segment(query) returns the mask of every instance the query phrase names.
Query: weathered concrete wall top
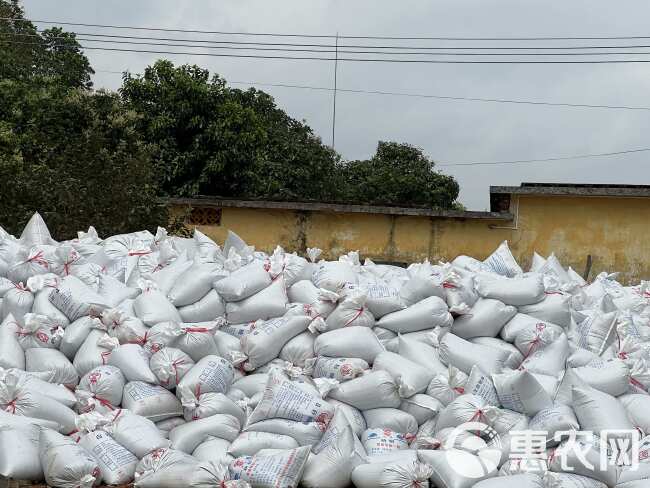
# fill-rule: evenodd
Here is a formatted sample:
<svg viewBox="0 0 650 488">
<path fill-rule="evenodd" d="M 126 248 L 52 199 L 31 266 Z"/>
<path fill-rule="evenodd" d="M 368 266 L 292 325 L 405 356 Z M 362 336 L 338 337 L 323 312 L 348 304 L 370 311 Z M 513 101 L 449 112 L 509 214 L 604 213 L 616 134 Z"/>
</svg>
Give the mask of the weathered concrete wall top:
<svg viewBox="0 0 650 488">
<path fill-rule="evenodd" d="M 256 248 L 270 252 L 279 244 L 289 251 L 304 252 L 307 247 L 318 247 L 324 250 L 324 257 L 332 258 L 351 250 L 359 250 L 361 256 L 380 261 L 406 263 L 426 259 L 447 261 L 462 253 L 484 260 L 503 240 L 508 240 L 515 255 L 526 270 L 534 250 L 545 256 L 554 251 L 564 265 L 570 265 L 580 273 L 584 271 L 588 254 L 593 258 L 592 276 L 601 271 L 621 271 L 623 281 L 650 279 L 650 197 L 635 197 L 538 194 L 524 192 L 511 195 L 508 212 L 447 212 L 428 209 L 402 209 L 391 207 L 372 207 L 349 205 L 326 205 L 310 203 L 252 202 L 211 199 L 171 201 L 175 211 L 190 205 L 219 213 L 212 224 L 195 226 L 218 242 L 223 242 L 230 228 Z"/>
</svg>

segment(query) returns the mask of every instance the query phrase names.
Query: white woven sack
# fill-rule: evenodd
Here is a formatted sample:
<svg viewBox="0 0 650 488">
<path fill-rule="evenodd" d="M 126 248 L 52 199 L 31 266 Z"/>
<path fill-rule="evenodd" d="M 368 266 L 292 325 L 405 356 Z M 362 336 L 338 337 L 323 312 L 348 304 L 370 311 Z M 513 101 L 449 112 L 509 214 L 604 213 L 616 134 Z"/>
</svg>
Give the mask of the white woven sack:
<svg viewBox="0 0 650 488">
<path fill-rule="evenodd" d="M 292 317 L 282 317 L 269 320 L 259 323 L 251 334 L 242 337 L 241 342 L 241 353 L 237 354 L 235 350 L 233 357 L 235 365 L 243 363 L 243 366 L 246 371 L 252 371 L 274 359 L 278 356 L 283 346 L 292 338 L 306 330 L 311 320 L 308 316 L 294 316 Z"/>
<path fill-rule="evenodd" d="M 434 373 L 415 363 L 403 357 L 398 354 L 386 351 L 379 354 L 375 359 L 373 366 L 373 371 L 386 371 L 391 375 L 398 387 L 400 396 L 407 398 L 417 393 L 424 392 L 433 378 Z"/>
<path fill-rule="evenodd" d="M 106 432 L 96 431 L 84 435 L 79 442 L 79 445 L 87 451 L 96 459 L 100 469 L 103 480 L 106 484 L 113 485 L 119 485 L 127 483 L 133 480 L 134 475 L 138 459 L 130 452 L 119 444 L 109 435 Z"/>
<path fill-rule="evenodd" d="M 498 300 L 508 305 L 520 307 L 537 303 L 543 300 L 545 295 L 545 290 L 542 275 L 536 273 L 532 273 L 524 276 L 519 276 L 507 279 L 500 279 L 484 275 L 478 275 L 475 279 L 475 286 L 477 291 L 481 297 Z"/>
<path fill-rule="evenodd" d="M 58 350 L 54 349 L 32 348 L 25 351 L 26 369 L 27 372 L 51 372 L 50 382 L 73 387 L 77 385 L 79 378 L 76 370 L 72 363 Z"/>
<path fill-rule="evenodd" d="M 350 405 L 360 410 L 365 410 L 373 408 L 388 407 L 397 408 L 401 403 L 401 399 L 399 393 L 399 389 L 389 372 L 383 371 L 372 371 L 372 372 L 346 382 L 340 384 L 329 393 L 330 397 Z"/>
<path fill-rule="evenodd" d="M 168 293 L 168 297 L 171 303 L 176 307 L 180 307 L 192 304 L 198 301 L 208 293 L 212 288 L 212 284 L 220 268 L 218 264 L 203 263 L 199 261 L 195 261 L 189 268 L 180 275 Z"/>
<path fill-rule="evenodd" d="M 183 377 L 178 384 L 176 393 L 179 398 L 183 399 L 183 392 L 188 390 L 195 395 L 198 396 L 203 393 L 215 392 L 218 393 L 226 393 L 230 388 L 233 382 L 234 374 L 234 369 L 231 363 L 219 356 L 211 355 L 203 358 L 194 365 Z"/>
<path fill-rule="evenodd" d="M 353 326 L 324 333 L 318 336 L 314 344 L 314 350 L 317 355 L 331 357 L 359 358 L 371 365 L 377 355 L 385 350 L 381 343 L 371 329 L 364 327 L 357 327 Z"/>
<path fill-rule="evenodd" d="M 440 359 L 445 364 L 454 366 L 467 374 L 471 373 L 471 368 L 475 365 L 479 366 L 483 371 L 489 374 L 500 373 L 504 367 L 505 363 L 509 357 L 509 353 L 501 349 L 471 343 L 451 333 L 446 333 L 440 341 Z"/>
<path fill-rule="evenodd" d="M 406 333 L 429 329 L 436 327 L 447 327 L 452 325 L 453 319 L 448 310 L 446 302 L 437 296 L 431 296 L 420 301 L 404 309 L 386 315 L 377 321 L 377 326 L 399 333 Z"/>
<path fill-rule="evenodd" d="M 155 422 L 182 415 L 183 411 L 181 403 L 172 392 L 159 385 L 154 385 L 140 381 L 131 381 L 125 385 L 122 403 L 122 407 L 136 414 L 144 417 Z"/>
<path fill-rule="evenodd" d="M 197 301 L 195 303 L 178 308 L 179 315 L 185 323 L 196 323 L 212 321 L 225 315 L 225 303 L 214 288 Z"/>
<path fill-rule="evenodd" d="M 52 430 L 42 429 L 40 436 L 39 455 L 44 474 L 45 480 L 49 486 L 60 488 L 88 488 L 101 484 L 101 470 L 95 457 L 71 438 L 62 435 Z"/>
<path fill-rule="evenodd" d="M 110 422 L 101 428 L 109 433 L 118 444 L 122 445 L 140 459 L 149 453 L 157 449 L 169 447 L 170 441 L 158 429 L 153 422 L 143 417 L 131 413 L 127 410 L 122 409 L 115 411 L 109 418 Z"/>
<path fill-rule="evenodd" d="M 32 424 L 21 427 L 15 427 L 4 425 L 0 426 L 0 475 L 4 478 L 16 479 L 34 481 L 39 481 L 43 479 L 43 469 L 40 462 L 39 455 L 39 445 L 40 427 Z"/>
<path fill-rule="evenodd" d="M 196 420 L 177 426 L 169 432 L 169 438 L 172 448 L 188 453 L 194 452 L 195 448 L 211 436 L 221 438 L 233 442 L 240 433 L 240 424 L 236 417 L 225 414 L 217 414 L 212 416 Z"/>
<path fill-rule="evenodd" d="M 263 449 L 293 449 L 298 447 L 297 442 L 290 436 L 265 432 L 242 432 L 231 444 L 228 450 L 229 454 L 236 458 L 244 456 L 253 456 Z"/>
<path fill-rule="evenodd" d="M 498 300 L 487 298 L 480 298 L 466 314 L 460 316 L 454 320 L 451 330 L 453 333 L 465 339 L 477 337 L 496 337 L 506 323 L 514 317 L 517 312 L 516 308 L 505 304 Z"/>
<path fill-rule="evenodd" d="M 163 322 L 181 322 L 181 318 L 177 310 L 174 306 L 167 298 L 164 292 L 158 288 L 156 284 L 150 281 L 143 281 L 139 283 L 142 292 L 134 301 L 133 306 L 136 314 L 146 325 L 151 326 Z"/>
<path fill-rule="evenodd" d="M 108 360 L 109 365 L 115 366 L 121 370 L 127 381 L 140 381 L 148 383 L 156 383 L 157 379 L 149 366 L 150 355 L 138 344 L 124 344 L 113 349 Z"/>
</svg>

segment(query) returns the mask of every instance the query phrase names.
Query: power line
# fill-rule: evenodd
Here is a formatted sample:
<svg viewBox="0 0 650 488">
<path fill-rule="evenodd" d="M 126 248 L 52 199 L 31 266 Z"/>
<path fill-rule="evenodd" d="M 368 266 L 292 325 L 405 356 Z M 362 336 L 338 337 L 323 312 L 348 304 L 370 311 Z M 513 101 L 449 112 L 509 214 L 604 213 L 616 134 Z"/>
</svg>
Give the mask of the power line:
<svg viewBox="0 0 650 488">
<path fill-rule="evenodd" d="M 346 58 L 338 57 L 338 61 L 353 62 L 392 63 L 427 64 L 617 64 L 650 63 L 650 60 L 636 59 L 574 60 L 569 61 L 557 60 L 543 60 L 539 61 L 519 60 L 498 61 L 494 60 L 452 60 L 448 59 L 442 60 L 418 59 L 374 58 Z M 302 56 L 277 56 L 254 54 L 235 54 L 173 51 L 102 47 L 92 46 L 86 46 L 79 44 L 81 49 L 120 52 L 128 52 L 150 54 L 157 54 L 214 57 L 243 58 L 301 60 L 326 61 L 336 61 L 336 58 L 328 57 Z M 2 41 L 6 43 L 29 45 L 39 45 L 35 43 L 27 43 L 16 41 Z M 56 47 L 75 49 L 77 46 L 66 46 L 62 45 Z"/>
<path fill-rule="evenodd" d="M 359 50 L 332 50 L 258 47 L 252 47 L 224 45 L 217 46 L 175 43 L 144 42 L 94 38 L 76 37 L 76 41 L 116 44 L 157 46 L 174 47 L 182 47 L 206 49 L 243 50 L 266 51 L 295 52 L 324 53 L 365 54 L 388 55 L 446 56 L 562 56 L 594 56 L 627 55 L 650 55 L 650 52 L 639 51 L 617 52 L 564 52 L 542 53 L 536 52 L 532 53 L 522 52 L 509 53 L 498 52 L 494 53 L 488 52 L 403 52 L 378 51 L 374 50 L 369 51 Z M 61 36 L 52 39 L 69 39 L 69 38 Z M 38 37 L 38 35 L 20 35 L 24 36 Z M 0 38 L 4 36 L 0 33 Z M 297 46 L 295 43 L 291 46 Z M 650 44 L 646 47 L 650 48 Z"/>
<path fill-rule="evenodd" d="M 521 50 L 533 51 L 548 50 L 554 51 L 561 50 L 626 49 L 650 48 L 650 44 L 623 45 L 569 46 L 420 46 L 388 45 L 348 44 L 339 44 L 338 48 L 361 49 L 423 50 Z M 80 36 L 125 39 L 185 42 L 191 42 L 209 44 L 224 44 L 266 46 L 301 47 L 336 48 L 335 44 L 282 43 L 274 42 L 233 41 L 217 40 L 159 37 L 143 36 L 133 36 L 70 31 L 70 33 Z M 12 33 L 7 35 L 30 37 L 40 37 L 36 34 L 28 34 Z M 67 39 L 67 37 L 60 36 L 55 38 Z M 44 30 L 36 30 L 42 33 Z"/>
<path fill-rule="evenodd" d="M 555 102 L 507 99 L 476 97 L 446 96 L 444 95 L 424 94 L 371 90 L 337 88 L 337 92 L 378 95 L 408 97 L 457 101 L 468 101 L 494 103 L 521 104 L 539 106 L 553 106 L 573 108 L 585 108 L 650 111 L 650 107 L 638 106 L 611 105 L 597 104 L 563 103 Z M 250 86 L 263 86 L 301 89 L 332 92 L 334 88 L 326 87 L 280 83 L 272 83 L 251 81 L 231 81 L 226 81 L 231 84 Z M 97 69 L 94 71 L 105 73 L 122 75 L 126 71 L 120 71 Z"/>
<path fill-rule="evenodd" d="M 636 106 L 608 105 L 568 103 L 561 103 L 541 101 L 473 97 L 448 96 L 442 95 L 396 92 L 372 90 L 351 89 L 339 88 L 336 90 L 342 92 L 381 95 L 423 98 L 447 100 L 488 102 L 497 103 L 520 104 L 546 106 L 556 106 L 578 108 L 620 109 L 629 110 L 642 110 L 649 111 L 650 107 Z M 227 82 L 233 84 L 253 85 L 322 90 L 332 90 L 331 88 L 300 85 L 270 83 L 229 81 Z"/>
<path fill-rule="evenodd" d="M 340 35 L 339 37 L 345 39 L 366 39 L 389 40 L 422 40 L 495 41 L 528 41 L 551 40 L 617 40 L 650 39 L 650 36 L 546 36 L 524 37 L 463 37 L 439 36 L 435 37 L 427 36 L 350 36 Z M 311 34 L 281 33 L 230 31 L 217 31 L 190 29 L 158 28 L 152 27 L 98 24 L 68 22 L 47 20 L 23 19 L 35 23 L 78 26 L 85 27 L 152 31 L 226 35 L 281 37 L 326 38 L 335 38 L 336 34 Z M 19 20 L 9 17 L 0 17 L 0 20 L 7 20 L 14 21 Z"/>
<path fill-rule="evenodd" d="M 580 159 L 599 157 L 605 157 L 625 154 L 645 152 L 650 151 L 650 148 L 641 148 L 637 149 L 634 149 L 603 153 L 578 155 L 563 157 L 554 157 L 538 159 L 517 160 L 505 161 L 477 162 L 446 162 L 436 163 L 436 165 L 441 167 L 464 166 L 493 165 L 499 165 L 506 164 L 510 165 L 531 163 L 546 162 Z"/>
<path fill-rule="evenodd" d="M 557 60 L 547 60 L 539 61 L 517 60 L 504 61 L 486 60 L 474 61 L 452 60 L 406 59 L 382 58 L 342 58 L 303 56 L 281 56 L 214 53 L 188 52 L 118 48 L 93 47 L 80 45 L 84 49 L 107 51 L 144 53 L 154 54 L 185 55 L 217 57 L 272 59 L 299 60 L 330 61 L 393 63 L 430 64 L 611 64 L 650 63 L 650 60 L 635 59 L 589 60 L 567 61 Z"/>
<path fill-rule="evenodd" d="M 650 52 L 639 51 L 617 52 L 595 52 L 543 53 L 499 53 L 477 52 L 436 52 L 432 53 L 420 52 L 401 52 L 350 50 L 326 50 L 283 48 L 253 47 L 233 46 L 207 46 L 192 44 L 146 42 L 111 40 L 78 37 L 77 41 L 109 43 L 132 45 L 147 45 L 173 47 L 184 47 L 206 49 L 244 50 L 267 51 L 294 52 L 327 53 L 362 54 L 391 55 L 446 56 L 590 56 L 629 55 L 649 55 Z"/>
</svg>

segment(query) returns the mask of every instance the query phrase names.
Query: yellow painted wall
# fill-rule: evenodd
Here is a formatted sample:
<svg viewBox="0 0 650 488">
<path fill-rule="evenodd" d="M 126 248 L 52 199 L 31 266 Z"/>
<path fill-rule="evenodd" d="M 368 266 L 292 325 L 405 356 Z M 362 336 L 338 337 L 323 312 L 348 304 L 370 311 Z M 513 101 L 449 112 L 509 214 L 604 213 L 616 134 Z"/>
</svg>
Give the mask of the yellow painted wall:
<svg viewBox="0 0 650 488">
<path fill-rule="evenodd" d="M 584 270 L 588 253 L 592 255 L 593 263 L 591 277 L 602 271 L 620 271 L 622 281 L 630 282 L 650 278 L 650 198 L 576 197 L 521 196 L 519 206 L 519 229 L 513 232 L 510 240 L 517 256 L 527 265 L 534 250 L 545 256 L 554 251 L 563 264 L 570 265 L 580 273 Z"/>
<path fill-rule="evenodd" d="M 461 253 L 484 260 L 505 238 L 509 241 L 514 254 L 526 270 L 534 250 L 545 256 L 554 251 L 564 265 L 570 265 L 580 273 L 584 270 L 588 253 L 593 257 L 592 277 L 600 271 L 621 271 L 624 282 L 650 278 L 650 200 L 641 198 L 522 196 L 513 196 L 511 212 L 516 214 L 518 198 L 518 222 L 510 222 L 473 219 L 456 219 L 359 213 L 344 213 L 223 207 L 221 226 L 197 226 L 200 230 L 218 242 L 223 242 L 229 228 L 258 249 L 270 252 L 279 244 L 289 251 L 304 252 L 305 247 L 317 247 L 324 250 L 324 257 L 332 258 L 351 250 L 359 250 L 362 257 L 378 260 L 410 263 L 428 258 L 432 260 L 450 260 Z M 505 230 L 493 227 L 512 227 Z"/>
</svg>

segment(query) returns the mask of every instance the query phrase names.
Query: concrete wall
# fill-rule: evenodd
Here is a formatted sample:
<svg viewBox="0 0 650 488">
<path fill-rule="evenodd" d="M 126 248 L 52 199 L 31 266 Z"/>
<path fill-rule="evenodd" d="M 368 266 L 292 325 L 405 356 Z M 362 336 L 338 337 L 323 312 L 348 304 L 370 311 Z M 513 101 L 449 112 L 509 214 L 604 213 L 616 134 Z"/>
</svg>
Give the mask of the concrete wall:
<svg viewBox="0 0 650 488">
<path fill-rule="evenodd" d="M 290 251 L 303 252 L 308 246 L 324 249 L 324 257 L 332 258 L 351 250 L 359 250 L 362 256 L 381 261 L 410 263 L 428 258 L 432 260 L 450 260 L 462 253 L 484 260 L 502 240 L 508 240 L 515 255 L 524 269 L 528 267 L 534 250 L 545 256 L 554 251 L 564 265 L 570 265 L 580 273 L 584 271 L 588 254 L 593 257 L 592 277 L 600 271 L 621 271 L 623 281 L 650 279 L 650 198 L 577 197 L 513 195 L 510 211 L 515 217 L 512 221 L 466 218 L 431 217 L 374 213 L 354 213 L 282 209 L 222 207 L 220 225 L 196 227 L 219 243 L 224 241 L 229 228 L 258 249 L 270 252 L 278 243 Z"/>
<path fill-rule="evenodd" d="M 620 271 L 622 281 L 630 282 L 650 278 L 650 198 L 576 197 L 522 195 L 514 198 L 513 207 L 519 202 L 519 216 L 518 229 L 512 231 L 510 239 L 512 246 L 522 263 L 528 265 L 533 251 L 546 255 L 554 251 L 563 264 L 570 265 L 580 273 L 584 270 L 587 256 L 591 254 L 593 261 L 591 277 L 602 271 Z"/>
</svg>

